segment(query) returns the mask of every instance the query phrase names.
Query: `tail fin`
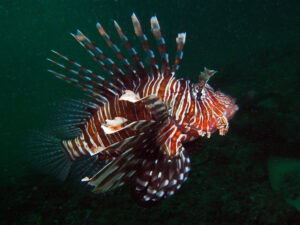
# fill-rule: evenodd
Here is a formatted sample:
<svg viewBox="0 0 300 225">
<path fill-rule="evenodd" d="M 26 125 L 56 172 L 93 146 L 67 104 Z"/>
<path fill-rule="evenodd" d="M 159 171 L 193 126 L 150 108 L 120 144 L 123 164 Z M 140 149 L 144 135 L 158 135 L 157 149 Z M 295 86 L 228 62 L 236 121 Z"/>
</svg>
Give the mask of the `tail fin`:
<svg viewBox="0 0 300 225">
<path fill-rule="evenodd" d="M 33 132 L 29 142 L 29 151 L 28 158 L 31 164 L 36 167 L 42 172 L 56 177 L 61 180 L 65 180 L 67 177 L 70 171 L 72 163 L 68 158 L 62 148 L 61 141 L 60 139 L 50 135 L 37 131 Z"/>
</svg>

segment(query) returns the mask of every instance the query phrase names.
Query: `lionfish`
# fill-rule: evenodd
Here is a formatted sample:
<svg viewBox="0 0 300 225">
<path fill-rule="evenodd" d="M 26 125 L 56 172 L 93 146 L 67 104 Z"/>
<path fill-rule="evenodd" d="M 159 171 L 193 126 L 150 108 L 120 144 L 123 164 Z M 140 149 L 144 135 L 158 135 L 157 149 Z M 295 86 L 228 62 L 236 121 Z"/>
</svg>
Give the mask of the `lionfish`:
<svg viewBox="0 0 300 225">
<path fill-rule="evenodd" d="M 100 193 L 114 189 L 129 181 L 132 195 L 138 204 L 146 207 L 151 206 L 173 195 L 187 179 L 191 165 L 188 153 L 182 144 L 205 136 L 209 138 L 213 132 L 218 131 L 220 135 L 225 135 L 229 127 L 229 121 L 238 109 L 234 99 L 214 89 L 208 84 L 208 80 L 215 74 L 215 70 L 204 68 L 199 77 L 199 83 L 195 84 L 184 78 L 179 79 L 175 77 L 183 57 L 183 50 L 186 39 L 186 33 L 179 33 L 176 39 L 177 47 L 177 52 L 173 66 L 170 63 L 165 41 L 161 31 L 157 17 L 153 16 L 150 21 L 152 34 L 157 43 L 160 60 L 159 65 L 137 17 L 133 12 L 131 17 L 135 33 L 141 43 L 142 48 L 148 57 L 145 61 L 140 57 L 116 21 L 113 22 L 117 32 L 126 50 L 131 57 L 131 63 L 117 45 L 113 42 L 100 23 L 96 24 L 97 29 L 120 63 L 118 64 L 111 59 L 78 29 L 76 34 L 71 34 L 111 78 L 112 82 L 107 81 L 100 75 L 61 54 L 56 51 L 51 51 L 67 65 L 51 59 L 47 60 L 73 75 L 73 78 L 52 70 L 48 70 L 57 77 L 73 85 L 81 88 L 90 96 L 89 100 L 72 100 L 67 104 L 68 113 L 58 116 L 59 123 L 55 130 L 56 134 L 52 135 L 40 134 L 40 153 L 39 163 L 43 164 L 59 178 L 65 179 L 74 171 L 81 175 L 81 181 L 94 186 L 93 192 Z"/>
</svg>

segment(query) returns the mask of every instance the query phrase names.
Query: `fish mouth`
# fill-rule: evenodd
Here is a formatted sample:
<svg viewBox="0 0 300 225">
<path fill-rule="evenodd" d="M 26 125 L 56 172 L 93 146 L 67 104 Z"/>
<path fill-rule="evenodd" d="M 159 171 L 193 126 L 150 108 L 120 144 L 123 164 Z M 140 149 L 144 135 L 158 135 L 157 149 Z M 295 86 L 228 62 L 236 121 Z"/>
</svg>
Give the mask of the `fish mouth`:
<svg viewBox="0 0 300 225">
<path fill-rule="evenodd" d="M 228 121 L 231 120 L 239 109 L 239 106 L 235 104 L 231 104 L 233 105 L 229 107 L 228 108 L 225 112 L 226 113 L 224 113 Z"/>
</svg>

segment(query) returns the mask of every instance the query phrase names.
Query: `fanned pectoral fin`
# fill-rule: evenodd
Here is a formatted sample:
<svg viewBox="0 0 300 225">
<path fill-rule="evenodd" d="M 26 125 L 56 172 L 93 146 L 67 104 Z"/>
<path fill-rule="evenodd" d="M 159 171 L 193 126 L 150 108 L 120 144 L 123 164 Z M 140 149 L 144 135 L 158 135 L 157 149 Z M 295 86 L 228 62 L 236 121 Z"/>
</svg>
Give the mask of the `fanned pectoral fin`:
<svg viewBox="0 0 300 225">
<path fill-rule="evenodd" d="M 160 99 L 155 95 L 150 95 L 143 98 L 139 98 L 138 95 L 133 92 L 129 90 L 125 90 L 125 94 L 124 94 L 120 97 L 120 101 L 126 101 L 132 103 L 133 103 L 133 107 L 135 108 L 137 115 L 142 112 L 148 114 L 146 117 L 150 117 L 152 121 L 153 120 L 154 120 L 158 122 L 164 122 L 169 116 L 167 108 L 161 99 Z"/>
<path fill-rule="evenodd" d="M 142 158 L 144 154 L 158 148 L 156 144 L 157 135 L 157 131 L 160 130 L 168 116 L 166 108 L 161 100 L 153 95 L 151 95 L 130 103 L 129 105 L 135 105 L 137 113 L 138 114 L 139 110 L 149 114 L 147 117 L 150 120 L 143 119 L 132 121 L 127 121 L 120 126 L 119 119 L 108 121 L 107 126 L 112 131 L 111 135 L 125 135 L 125 133 L 134 133 L 133 135 L 129 136 L 118 142 L 116 142 L 105 148 L 100 148 L 93 155 L 102 154 L 110 156 L 114 159 L 92 177 L 85 177 L 81 180 L 95 187 L 93 192 L 104 192 L 115 188 L 122 185 L 126 180 L 134 175 L 137 171 L 142 169 L 142 161 L 146 159 Z M 129 101 L 125 99 L 121 101 Z M 118 128 L 114 130 L 113 128 Z"/>
<path fill-rule="evenodd" d="M 148 148 L 152 145 L 155 140 L 155 136 L 148 133 L 143 133 L 138 136 L 134 138 L 134 143 L 130 141 L 131 142 L 125 142 L 123 146 L 119 146 L 119 148 L 123 147 L 127 149 L 122 152 L 119 157 L 112 161 L 91 178 L 86 177 L 81 180 L 84 181 L 88 181 L 88 185 L 89 184 L 95 187 L 93 192 L 104 192 L 115 188 L 122 185 L 129 178 L 134 175 L 137 169 L 137 165 L 141 162 L 140 154 L 142 154 L 144 150 Z"/>
<path fill-rule="evenodd" d="M 122 185 L 126 180 L 128 177 L 132 176 L 135 172 L 135 170 L 133 170 L 133 165 L 135 165 L 135 161 L 131 161 L 134 157 L 135 156 L 133 148 L 130 148 L 117 159 L 113 161 L 110 163 L 91 178 L 85 178 L 81 181 L 88 181 L 88 185 L 89 184 L 95 187 L 93 191 L 99 193 L 99 192 L 103 192 L 114 189 L 115 188 Z"/>
<path fill-rule="evenodd" d="M 162 122 L 166 120 L 169 116 L 168 111 L 164 103 L 155 95 L 150 95 L 140 100 L 145 104 L 145 106 L 149 108 L 151 115 L 156 121 L 160 121 Z"/>
<path fill-rule="evenodd" d="M 95 149 L 92 155 L 102 154 L 111 157 L 117 157 L 127 150 L 129 148 L 138 146 L 142 143 L 146 142 L 147 141 L 145 132 L 153 136 L 153 135 L 160 127 L 162 125 L 152 120 L 150 121 L 142 120 L 138 120 L 140 121 L 135 121 L 127 125 L 123 128 L 121 128 L 113 133 L 114 135 L 125 136 L 126 136 L 126 134 L 134 132 L 134 134 L 110 145 L 104 148 L 99 148 Z"/>
</svg>

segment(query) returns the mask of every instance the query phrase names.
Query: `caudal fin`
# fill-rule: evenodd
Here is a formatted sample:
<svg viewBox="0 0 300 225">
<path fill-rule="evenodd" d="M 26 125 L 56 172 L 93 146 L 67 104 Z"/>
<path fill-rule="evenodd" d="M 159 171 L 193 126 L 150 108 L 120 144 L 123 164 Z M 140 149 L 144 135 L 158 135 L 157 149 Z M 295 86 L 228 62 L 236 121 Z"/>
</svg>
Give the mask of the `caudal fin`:
<svg viewBox="0 0 300 225">
<path fill-rule="evenodd" d="M 38 131 L 32 132 L 32 134 L 28 144 L 29 151 L 28 154 L 28 158 L 31 164 L 39 170 L 40 172 L 54 176 L 61 180 L 65 180 L 67 177 L 70 171 L 72 163 L 67 157 L 62 148 L 61 141 L 60 139 L 50 135 Z"/>
</svg>

